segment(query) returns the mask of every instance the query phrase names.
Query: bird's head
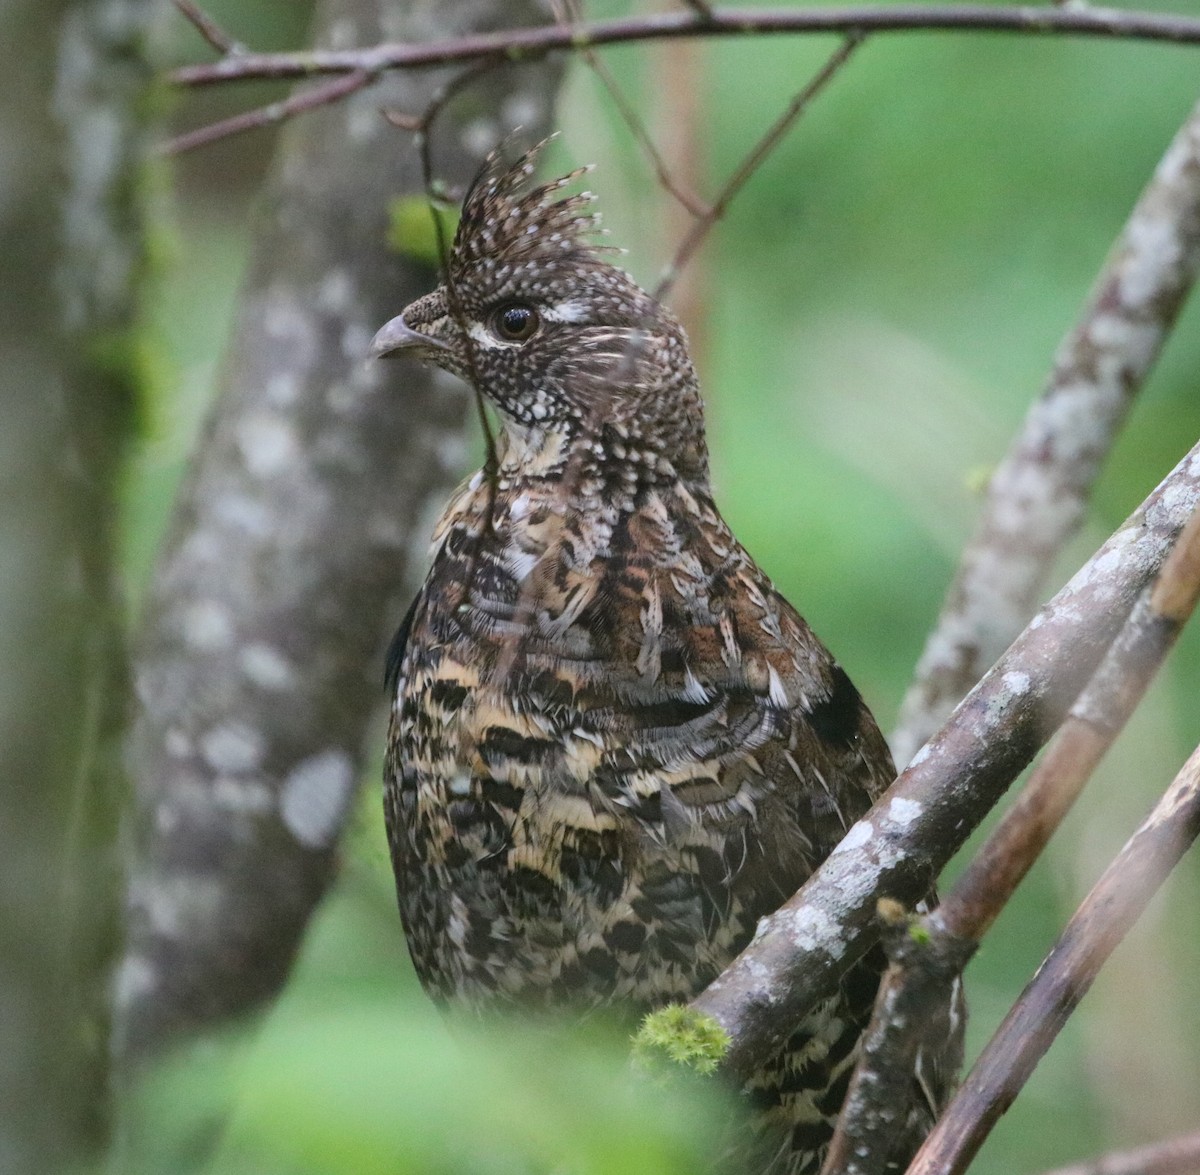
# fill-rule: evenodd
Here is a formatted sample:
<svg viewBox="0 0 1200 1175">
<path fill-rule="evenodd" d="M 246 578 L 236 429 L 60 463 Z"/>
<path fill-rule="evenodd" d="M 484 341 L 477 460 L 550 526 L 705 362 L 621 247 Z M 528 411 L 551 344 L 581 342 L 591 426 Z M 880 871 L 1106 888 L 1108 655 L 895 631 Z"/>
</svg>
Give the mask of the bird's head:
<svg viewBox="0 0 1200 1175">
<path fill-rule="evenodd" d="M 572 458 L 586 454 L 589 464 L 613 460 L 638 467 L 638 482 L 676 477 L 706 481 L 707 463 L 701 402 L 684 332 L 674 316 L 609 260 L 614 251 L 593 242 L 599 228 L 590 193 L 563 193 L 587 168 L 538 186 L 531 183 L 539 145 L 506 169 L 494 153 L 467 193 L 442 286 L 414 302 L 377 332 L 371 348 L 375 356 L 407 356 L 434 363 L 471 383 L 496 407 L 502 422 L 505 466 L 548 474 Z"/>
</svg>

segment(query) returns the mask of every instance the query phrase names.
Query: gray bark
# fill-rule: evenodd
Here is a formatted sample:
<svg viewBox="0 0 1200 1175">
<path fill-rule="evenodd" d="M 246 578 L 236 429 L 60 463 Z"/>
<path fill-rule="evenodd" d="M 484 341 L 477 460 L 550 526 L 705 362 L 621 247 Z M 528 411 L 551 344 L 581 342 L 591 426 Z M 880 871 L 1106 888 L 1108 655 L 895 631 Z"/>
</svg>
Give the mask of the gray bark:
<svg viewBox="0 0 1200 1175">
<path fill-rule="evenodd" d="M 301 117 L 287 127 L 260 208 L 256 245 L 216 406 L 180 495 L 148 598 L 135 657 L 137 712 L 129 754 L 135 789 L 134 865 L 128 893 L 128 941 L 117 984 L 117 1053 L 131 1063 L 197 1031 L 255 1009 L 281 988 L 308 920 L 334 874 L 336 841 L 354 796 L 382 693 L 382 645 L 399 622 L 421 563 L 431 506 L 443 498 L 462 461 L 465 390 L 411 364 L 368 364 L 366 348 L 376 328 L 436 281 L 431 269 L 388 253 L 384 244 L 389 200 L 422 190 L 412 139 L 384 123 L 381 106 L 419 114 L 448 75 L 441 72 L 390 78 L 342 103 Z M 432 134 L 438 171 L 453 184 L 469 181 L 488 149 L 517 124 L 538 135 L 548 124 L 557 71 L 536 64 L 495 70 L 456 98 Z M 419 4 L 405 16 L 384 0 L 328 0 L 319 8 L 317 42 L 331 46 L 426 39 L 549 16 L 531 0 L 518 4 L 489 0 Z"/>
<path fill-rule="evenodd" d="M 0 877 L 0 1170 L 32 1175 L 61 1172 L 101 1152 L 107 1134 L 107 979 L 115 941 L 119 891 L 113 845 L 119 800 L 116 736 L 124 711 L 124 670 L 113 572 L 116 475 L 133 416 L 136 376 L 130 363 L 143 238 L 135 161 L 141 148 L 143 91 L 149 77 L 140 48 L 151 5 L 143 0 L 20 1 L 0 7 L 0 44 L 6 81 L 0 97 L 0 367 L 5 418 L 0 433 L 0 733 Z"/>
</svg>

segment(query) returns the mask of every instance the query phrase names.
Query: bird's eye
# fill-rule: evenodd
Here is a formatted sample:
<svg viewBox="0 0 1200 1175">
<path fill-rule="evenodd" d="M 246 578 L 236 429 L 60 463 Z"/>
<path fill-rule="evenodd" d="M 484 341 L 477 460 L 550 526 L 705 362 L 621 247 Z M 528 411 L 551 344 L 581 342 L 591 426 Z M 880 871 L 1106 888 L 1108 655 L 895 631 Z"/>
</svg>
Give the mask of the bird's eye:
<svg viewBox="0 0 1200 1175">
<path fill-rule="evenodd" d="M 511 341 L 524 341 L 532 337 L 541 323 L 536 311 L 526 303 L 509 303 L 499 308 L 494 314 L 494 325 L 496 332 L 501 338 Z"/>
</svg>

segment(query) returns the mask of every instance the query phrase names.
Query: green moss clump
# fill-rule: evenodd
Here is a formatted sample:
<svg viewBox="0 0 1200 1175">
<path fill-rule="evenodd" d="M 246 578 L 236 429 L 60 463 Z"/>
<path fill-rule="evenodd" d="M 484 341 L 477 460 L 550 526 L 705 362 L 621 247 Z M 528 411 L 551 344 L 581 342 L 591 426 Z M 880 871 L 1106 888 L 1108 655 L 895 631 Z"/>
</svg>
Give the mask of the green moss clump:
<svg viewBox="0 0 1200 1175">
<path fill-rule="evenodd" d="M 665 1071 L 664 1061 L 707 1075 L 715 1071 L 727 1052 L 731 1042 L 728 1034 L 715 1018 L 684 1005 L 672 1004 L 648 1014 L 633 1039 L 633 1057 L 636 1064 L 644 1070 L 656 1073 Z"/>
</svg>

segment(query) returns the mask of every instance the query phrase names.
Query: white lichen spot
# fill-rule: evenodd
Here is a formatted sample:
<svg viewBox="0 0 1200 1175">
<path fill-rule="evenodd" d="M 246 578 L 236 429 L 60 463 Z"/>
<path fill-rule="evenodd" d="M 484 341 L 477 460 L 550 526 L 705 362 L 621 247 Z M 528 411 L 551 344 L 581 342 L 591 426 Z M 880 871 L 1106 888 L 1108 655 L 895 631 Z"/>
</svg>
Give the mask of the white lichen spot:
<svg viewBox="0 0 1200 1175">
<path fill-rule="evenodd" d="M 369 355 L 373 332 L 362 323 L 352 322 L 346 325 L 341 336 L 340 345 L 344 357 L 349 360 L 366 359 Z"/>
<path fill-rule="evenodd" d="M 120 1010 L 127 1009 L 155 990 L 157 986 L 157 975 L 153 964 L 142 955 L 127 954 L 113 975 L 112 984 L 112 998 L 114 1006 Z"/>
<path fill-rule="evenodd" d="M 819 908 L 803 906 L 788 919 L 788 930 L 793 943 L 798 949 L 808 951 L 821 951 L 836 959 L 844 952 L 845 944 L 835 922 Z"/>
<path fill-rule="evenodd" d="M 262 761 L 266 745 L 263 736 L 247 724 L 234 722 L 213 727 L 200 738 L 200 750 L 205 760 L 214 771 L 229 774 L 245 773 L 257 769 Z"/>
<path fill-rule="evenodd" d="M 914 767 L 926 761 L 932 755 L 931 744 L 927 742 L 921 747 L 911 759 L 908 765 L 910 767 Z"/>
<path fill-rule="evenodd" d="M 286 777 L 280 799 L 281 818 L 291 835 L 304 846 L 315 849 L 328 848 L 340 830 L 351 802 L 354 771 L 352 758 L 342 749 L 331 749 L 312 756 L 300 762 Z"/>
<path fill-rule="evenodd" d="M 1088 325 L 1088 335 L 1096 346 L 1108 352 L 1114 353 L 1117 359 L 1113 374 L 1118 375 L 1123 370 L 1144 371 L 1154 359 L 1162 339 L 1162 330 L 1156 323 L 1137 321 L 1121 315 L 1100 313 Z"/>
<path fill-rule="evenodd" d="M 351 380 L 335 380 L 328 387 L 325 398 L 326 403 L 330 410 L 336 413 L 345 413 L 362 402 L 362 396 L 360 391 Z"/>
<path fill-rule="evenodd" d="M 887 818 L 891 823 L 899 828 L 906 828 L 921 816 L 923 807 L 920 803 L 904 797 L 896 796 L 890 802 L 887 809 Z"/>
<path fill-rule="evenodd" d="M 460 143 L 466 151 L 481 158 L 487 155 L 500 136 L 500 130 L 494 118 L 475 118 L 465 125 L 460 133 Z"/>
<path fill-rule="evenodd" d="M 1143 215 L 1132 218 L 1127 228 L 1125 239 L 1127 254 L 1119 282 L 1120 299 L 1126 305 L 1138 310 L 1146 307 L 1162 290 L 1165 285 L 1174 285 L 1177 281 L 1176 269 L 1183 257 L 1182 245 L 1177 227 L 1170 217 Z"/>
<path fill-rule="evenodd" d="M 1160 498 L 1161 505 L 1169 515 L 1184 518 L 1194 507 L 1196 496 L 1194 487 L 1181 484 L 1171 484 L 1164 489 Z"/>
<path fill-rule="evenodd" d="M 1026 672 L 1013 670 L 1004 673 L 1001 678 L 1001 682 L 1006 691 L 1014 695 L 1024 694 L 1031 686 L 1031 677 Z"/>
<path fill-rule="evenodd" d="M 167 729 L 164 736 L 164 746 L 167 752 L 172 758 L 185 759 L 191 756 L 193 749 L 192 740 L 185 731 L 179 728 L 172 727 Z"/>
<path fill-rule="evenodd" d="M 239 654 L 239 663 L 242 673 L 252 682 L 262 688 L 273 690 L 283 690 L 291 688 L 296 684 L 296 678 L 291 661 L 277 649 L 263 642 L 253 642 L 245 647 Z"/>
<path fill-rule="evenodd" d="M 873 831 L 871 824 L 865 821 L 860 821 L 853 825 L 846 835 L 833 850 L 833 854 L 856 850 L 866 844 L 872 839 Z"/>
<path fill-rule="evenodd" d="M 266 504 L 244 494 L 238 493 L 229 493 L 218 498 L 214 505 L 214 516 L 226 527 L 257 538 L 265 537 L 272 532 L 272 515 Z"/>
<path fill-rule="evenodd" d="M 293 405 L 298 398 L 300 390 L 300 383 L 295 373 L 286 371 L 272 373 L 268 378 L 265 385 L 266 398 L 272 404 L 279 407 L 287 407 Z"/>
<path fill-rule="evenodd" d="M 194 650 L 206 652 L 218 651 L 226 648 L 233 642 L 234 628 L 230 612 L 224 605 L 214 600 L 199 600 L 186 607 L 182 617 L 182 633 L 185 643 Z"/>
<path fill-rule="evenodd" d="M 247 418 L 242 422 L 237 431 L 237 442 L 248 470 L 253 476 L 267 478 L 288 469 L 296 459 L 299 449 L 296 437 L 290 425 L 282 419 L 271 415 L 261 414 Z"/>
<path fill-rule="evenodd" d="M 518 93 L 509 96 L 503 102 L 501 108 L 503 122 L 510 127 L 529 127 L 539 122 L 543 114 L 544 106 L 540 96 L 528 93 Z"/>
<path fill-rule="evenodd" d="M 241 813 L 252 815 L 265 815 L 273 809 L 274 798 L 271 789 L 261 782 L 225 776 L 218 776 L 211 785 L 211 794 L 214 805 L 226 812 Z"/>
<path fill-rule="evenodd" d="M 290 292 L 271 291 L 263 311 L 263 327 L 266 334 L 273 339 L 295 341 L 307 338 L 309 331 L 308 319 L 295 304 Z"/>
<path fill-rule="evenodd" d="M 351 304 L 354 288 L 353 283 L 348 273 L 344 269 L 336 268 L 328 272 L 319 285 L 316 296 L 316 304 L 320 310 L 333 314 L 343 314 Z"/>
</svg>

